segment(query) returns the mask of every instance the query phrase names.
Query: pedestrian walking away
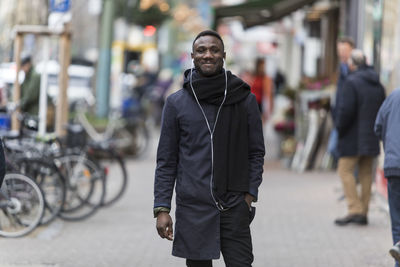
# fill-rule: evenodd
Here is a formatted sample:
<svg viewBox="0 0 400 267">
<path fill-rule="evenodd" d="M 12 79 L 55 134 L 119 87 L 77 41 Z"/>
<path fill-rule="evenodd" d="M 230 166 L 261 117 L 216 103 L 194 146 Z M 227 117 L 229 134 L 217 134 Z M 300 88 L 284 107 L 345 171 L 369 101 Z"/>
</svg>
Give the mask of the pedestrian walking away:
<svg viewBox="0 0 400 267">
<path fill-rule="evenodd" d="M 393 246 L 390 250 L 390 254 L 396 259 L 396 267 L 399 267 L 400 255 L 400 144 L 399 140 L 400 132 L 400 89 L 396 89 L 389 95 L 382 105 L 378 113 L 375 124 L 375 132 L 379 138 L 383 141 L 385 155 L 384 162 L 384 174 L 388 182 L 388 199 L 392 230 Z"/>
<path fill-rule="evenodd" d="M 338 132 L 339 139 L 338 146 L 339 157 L 338 168 L 338 173 L 341 179 L 344 192 L 348 208 L 348 212 L 346 216 L 335 220 L 336 225 L 346 225 L 350 223 L 365 225 L 368 223 L 367 216 L 371 192 L 373 165 L 374 159 L 379 153 L 379 141 L 377 137 L 374 133 L 374 125 L 377 113 L 385 97 L 384 89 L 379 80 L 379 77 L 372 67 L 367 66 L 365 56 L 361 50 L 356 49 L 352 51 L 349 61 L 349 65 L 350 73 L 345 82 L 343 88 L 338 96 L 335 122 Z M 358 177 L 361 188 L 361 194 L 358 194 L 354 173 L 355 167 L 358 167 Z"/>
<path fill-rule="evenodd" d="M 158 146 L 154 188 L 154 215 L 159 236 L 173 241 L 172 254 L 177 257 L 186 258 L 186 266 L 212 266 L 212 260 L 219 258 L 222 253 L 226 266 L 251 266 L 253 259 L 250 223 L 255 214 L 255 209 L 250 203 L 257 201 L 258 188 L 262 180 L 264 157 L 265 153 L 261 118 L 255 96 L 251 93 L 249 85 L 224 68 L 225 53 L 223 40 L 216 32 L 208 30 L 199 33 L 193 41 L 192 50 L 192 67 L 184 72 L 183 88 L 167 98 L 163 111 L 160 138 Z M 171 209 L 171 201 L 174 185 L 176 194 L 175 229 L 173 230 L 173 221 L 169 213 Z"/>
</svg>

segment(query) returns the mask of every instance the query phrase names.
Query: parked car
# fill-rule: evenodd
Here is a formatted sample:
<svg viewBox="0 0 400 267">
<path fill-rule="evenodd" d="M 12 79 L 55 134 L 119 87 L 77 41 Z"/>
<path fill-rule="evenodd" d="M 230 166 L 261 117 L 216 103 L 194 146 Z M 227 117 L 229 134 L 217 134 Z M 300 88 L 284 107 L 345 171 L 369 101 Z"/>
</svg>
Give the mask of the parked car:
<svg viewBox="0 0 400 267">
<path fill-rule="evenodd" d="M 14 62 L 6 62 L 4 63 L 0 63 L 0 107 L 3 108 L 5 104 L 7 98 L 8 100 L 11 95 L 11 91 L 13 84 L 15 80 L 16 66 Z M 19 76 L 21 83 L 23 80 L 23 75 Z"/>
<path fill-rule="evenodd" d="M 93 66 L 71 64 L 68 69 L 68 73 L 69 77 L 67 93 L 69 103 L 72 104 L 77 101 L 81 99 L 85 99 L 94 102 L 94 95 L 92 89 L 94 70 Z M 48 93 L 55 103 L 57 101 L 58 91 L 58 76 L 60 69 L 58 62 L 54 61 L 47 61 L 48 85 Z M 36 67 L 36 71 L 41 74 L 44 68 L 44 62 L 39 62 Z"/>
<path fill-rule="evenodd" d="M 69 80 L 67 92 L 69 104 L 72 104 L 80 99 L 85 99 L 89 101 L 94 101 L 93 87 L 94 67 L 86 65 L 71 64 L 68 69 Z M 10 91 L 14 82 L 16 70 L 15 62 L 10 62 L 8 63 L 0 63 L 0 90 L 4 91 L 8 89 L 8 96 L 12 95 Z M 58 74 L 60 70 L 60 67 L 57 61 L 51 60 L 47 62 L 48 84 L 48 94 L 56 103 L 58 94 Z M 35 67 L 36 71 L 40 74 L 43 72 L 44 62 L 40 62 Z M 24 75 L 19 76 L 21 82 L 23 81 Z"/>
</svg>

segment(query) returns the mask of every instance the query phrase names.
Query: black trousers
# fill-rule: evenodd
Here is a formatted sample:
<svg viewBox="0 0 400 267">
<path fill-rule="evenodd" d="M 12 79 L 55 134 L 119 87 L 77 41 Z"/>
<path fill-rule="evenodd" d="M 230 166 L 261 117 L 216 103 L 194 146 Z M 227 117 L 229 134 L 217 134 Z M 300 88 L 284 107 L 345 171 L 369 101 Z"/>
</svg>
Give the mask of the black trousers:
<svg viewBox="0 0 400 267">
<path fill-rule="evenodd" d="M 220 219 L 220 230 L 221 250 L 226 267 L 250 267 L 253 261 L 252 244 L 251 235 L 249 226 L 252 218 L 254 217 L 254 209 L 252 214 L 246 202 L 242 201 L 241 203 L 226 211 L 221 212 Z M 212 260 L 193 260 L 187 259 L 185 264 L 189 267 L 212 267 Z"/>
</svg>

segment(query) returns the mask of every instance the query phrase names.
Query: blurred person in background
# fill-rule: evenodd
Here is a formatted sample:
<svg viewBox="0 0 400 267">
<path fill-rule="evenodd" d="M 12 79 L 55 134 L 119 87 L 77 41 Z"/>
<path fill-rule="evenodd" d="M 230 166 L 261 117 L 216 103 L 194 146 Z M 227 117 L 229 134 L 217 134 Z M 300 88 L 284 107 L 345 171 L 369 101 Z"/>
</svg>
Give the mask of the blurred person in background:
<svg viewBox="0 0 400 267">
<path fill-rule="evenodd" d="M 274 81 L 275 93 L 276 94 L 280 94 L 283 89 L 285 88 L 286 84 L 286 78 L 284 74 L 281 70 L 278 69 L 275 75 Z"/>
<path fill-rule="evenodd" d="M 41 79 L 40 75 L 36 72 L 34 66 L 33 68 L 32 60 L 30 56 L 25 56 L 21 61 L 21 69 L 25 73 L 25 77 L 23 82 L 21 85 L 21 90 L 20 107 L 22 112 L 27 113 L 34 116 L 38 115 L 39 108 L 40 86 Z"/>
<path fill-rule="evenodd" d="M 21 59 L 21 70 L 24 71 L 25 75 L 24 81 L 21 85 L 21 90 L 20 107 L 21 111 L 37 118 L 39 111 L 40 86 L 41 82 L 41 76 L 36 72 L 34 67 L 30 56 L 27 56 Z M 47 129 L 51 130 L 54 125 L 55 113 L 55 108 L 50 97 L 47 95 L 47 117 L 46 121 Z"/>
<path fill-rule="evenodd" d="M 348 64 L 349 58 L 350 60 L 351 53 L 354 48 L 354 40 L 350 37 L 341 37 L 337 42 L 337 53 L 339 60 L 339 71 L 336 91 L 335 102 L 332 107 L 331 111 L 333 122 L 335 122 L 336 118 L 338 103 L 338 97 L 343 89 L 346 78 L 350 72 Z M 333 157 L 337 161 L 339 156 L 338 151 L 338 133 L 335 125 L 331 132 L 328 145 L 328 151 Z"/>
<path fill-rule="evenodd" d="M 253 78 L 254 80 L 253 74 L 250 70 L 246 69 L 245 69 L 240 72 L 239 76 L 242 80 L 248 84 L 252 84 L 253 82 Z"/>
<path fill-rule="evenodd" d="M 251 91 L 256 97 L 257 103 L 264 122 L 272 115 L 273 107 L 273 95 L 272 80 L 266 75 L 265 70 L 265 58 L 256 58 L 254 77 L 251 86 Z"/>
<path fill-rule="evenodd" d="M 183 88 L 167 98 L 162 115 L 161 131 L 157 154 L 157 163 L 154 190 L 154 215 L 157 219 L 156 226 L 159 236 L 173 241 L 172 255 L 186 259 L 186 265 L 190 267 L 201 266 L 207 267 L 212 266 L 212 259 L 219 259 L 222 252 L 226 266 L 251 266 L 253 259 L 250 224 L 255 214 L 255 208 L 250 204 L 257 200 L 258 188 L 261 183 L 265 153 L 261 121 L 255 96 L 251 94 L 249 85 L 223 68 L 225 56 L 223 40 L 217 32 L 207 30 L 198 34 L 192 45 L 192 56 L 194 68 L 185 70 Z M 175 233 L 172 228 L 173 223 L 170 214 L 174 185 L 176 190 Z"/>
<path fill-rule="evenodd" d="M 400 89 L 396 89 L 388 96 L 382 105 L 378 113 L 375 124 L 375 132 L 379 138 L 383 141 L 385 155 L 384 160 L 384 174 L 387 179 L 388 197 L 389 208 L 391 220 L 392 237 L 394 246 L 390 249 L 390 253 L 396 260 L 396 267 L 399 267 L 400 255 Z"/>
<path fill-rule="evenodd" d="M 154 112 L 153 114 L 156 124 L 159 125 L 161 121 L 161 117 L 162 109 L 164 105 L 166 97 L 166 94 L 173 82 L 173 74 L 171 69 L 165 68 L 160 71 L 157 80 L 153 87 L 151 95 L 152 95 L 152 100 L 154 104 L 153 109 L 154 107 Z"/>
<path fill-rule="evenodd" d="M 367 66 L 365 56 L 361 50 L 354 49 L 351 54 L 349 61 L 349 68 L 350 72 L 342 88 L 339 92 L 336 108 L 335 123 L 339 135 L 338 150 L 339 154 L 338 173 L 341 178 L 344 192 L 348 208 L 348 212 L 346 216 L 335 220 L 335 224 L 341 226 L 351 223 L 365 226 L 368 222 L 367 217 L 371 191 L 374 158 L 379 154 L 379 141 L 377 137 L 374 133 L 374 125 L 377 114 L 380 107 L 385 98 L 385 91 L 379 80 L 379 76 L 371 66 Z M 361 187 L 361 194 L 357 194 L 356 181 L 354 173 L 356 167 L 358 167 L 358 177 Z"/>
</svg>

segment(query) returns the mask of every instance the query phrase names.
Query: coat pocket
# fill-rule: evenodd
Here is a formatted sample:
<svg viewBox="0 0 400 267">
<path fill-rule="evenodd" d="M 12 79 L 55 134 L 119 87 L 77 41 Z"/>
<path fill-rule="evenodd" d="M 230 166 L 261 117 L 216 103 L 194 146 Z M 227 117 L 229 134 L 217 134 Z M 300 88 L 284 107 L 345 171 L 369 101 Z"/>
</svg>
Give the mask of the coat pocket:
<svg viewBox="0 0 400 267">
<path fill-rule="evenodd" d="M 256 207 L 252 206 L 251 205 L 251 209 L 249 211 L 249 224 L 251 224 L 251 223 L 255 217 L 256 211 Z"/>
<path fill-rule="evenodd" d="M 244 203 L 248 212 L 249 216 L 249 223 L 250 225 L 253 220 L 255 216 L 256 212 L 256 207 L 252 206 L 251 205 L 250 209 L 246 201 L 244 199 L 243 201 Z"/>
</svg>

